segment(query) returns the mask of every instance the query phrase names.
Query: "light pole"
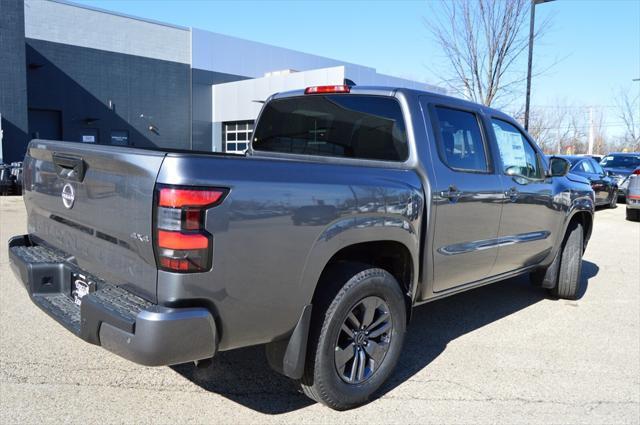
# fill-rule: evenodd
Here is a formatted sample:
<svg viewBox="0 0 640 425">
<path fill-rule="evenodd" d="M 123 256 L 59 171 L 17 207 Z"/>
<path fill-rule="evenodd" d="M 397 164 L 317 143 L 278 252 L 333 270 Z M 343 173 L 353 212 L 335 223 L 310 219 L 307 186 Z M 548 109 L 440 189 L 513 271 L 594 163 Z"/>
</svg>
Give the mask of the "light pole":
<svg viewBox="0 0 640 425">
<path fill-rule="evenodd" d="M 555 0 L 531 0 L 530 19 L 529 44 L 528 51 L 528 62 L 527 77 L 526 98 L 525 109 L 524 124 L 524 128 L 528 131 L 529 122 L 530 106 L 531 78 L 534 34 L 535 10 L 535 6 L 538 4 L 550 2 Z"/>
</svg>

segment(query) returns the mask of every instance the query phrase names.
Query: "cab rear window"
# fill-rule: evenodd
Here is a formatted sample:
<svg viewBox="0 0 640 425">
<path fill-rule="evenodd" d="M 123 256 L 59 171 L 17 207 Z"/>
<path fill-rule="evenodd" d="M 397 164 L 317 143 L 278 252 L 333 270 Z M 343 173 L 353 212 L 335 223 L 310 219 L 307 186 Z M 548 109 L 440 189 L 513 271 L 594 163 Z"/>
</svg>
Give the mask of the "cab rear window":
<svg viewBox="0 0 640 425">
<path fill-rule="evenodd" d="M 357 95 L 310 95 L 279 99 L 270 102 L 265 106 L 254 134 L 253 149 L 257 151 L 275 152 L 305 155 L 314 155 L 390 161 L 405 161 L 408 156 L 408 148 L 405 125 L 399 103 L 392 97 Z"/>
</svg>

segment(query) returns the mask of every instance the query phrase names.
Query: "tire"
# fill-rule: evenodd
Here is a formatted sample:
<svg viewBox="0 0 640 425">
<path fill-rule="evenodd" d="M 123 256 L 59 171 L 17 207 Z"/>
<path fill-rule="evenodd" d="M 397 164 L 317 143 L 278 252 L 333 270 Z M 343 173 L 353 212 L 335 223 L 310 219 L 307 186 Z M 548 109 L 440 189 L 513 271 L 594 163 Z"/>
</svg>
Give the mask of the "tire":
<svg viewBox="0 0 640 425">
<path fill-rule="evenodd" d="M 344 410 L 366 403 L 372 395 L 389 377 L 396 365 L 403 345 L 406 327 L 406 306 L 404 296 L 396 279 L 385 270 L 351 263 L 343 263 L 320 282 L 327 288 L 325 296 L 314 305 L 314 317 L 312 321 L 305 372 L 301 382 L 302 391 L 309 397 L 336 410 Z M 358 327 L 368 321 L 370 328 Z M 344 330 L 346 326 L 351 334 Z M 350 315 L 357 320 L 352 321 Z"/>
<path fill-rule="evenodd" d="M 609 208 L 614 209 L 617 207 L 617 200 L 618 196 L 617 194 L 617 190 L 615 190 L 611 195 L 611 199 L 609 203 Z"/>
<path fill-rule="evenodd" d="M 557 285 L 550 291 L 554 296 L 564 299 L 575 300 L 579 298 L 582 293 L 582 281 L 581 277 L 583 246 L 583 232 L 582 225 L 578 222 L 573 222 L 568 230 L 566 234 L 560 259 L 560 266 Z"/>
<path fill-rule="evenodd" d="M 640 221 L 640 210 L 636 209 L 626 208 L 626 219 L 630 221 Z"/>
</svg>

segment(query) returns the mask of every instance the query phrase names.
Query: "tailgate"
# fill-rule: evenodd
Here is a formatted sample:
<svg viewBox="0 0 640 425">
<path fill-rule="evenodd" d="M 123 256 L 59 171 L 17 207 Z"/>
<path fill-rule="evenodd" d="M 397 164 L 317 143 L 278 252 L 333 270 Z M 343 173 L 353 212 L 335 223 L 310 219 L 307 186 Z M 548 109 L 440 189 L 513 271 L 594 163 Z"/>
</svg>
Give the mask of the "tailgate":
<svg viewBox="0 0 640 425">
<path fill-rule="evenodd" d="M 123 147 L 93 145 L 65 142 L 35 140 L 30 143 L 24 163 L 24 199 L 28 214 L 28 228 L 30 234 L 75 257 L 78 266 L 90 273 L 115 284 L 122 285 L 151 301 L 156 302 L 156 289 L 157 271 L 152 242 L 153 197 L 155 181 L 165 155 L 163 152 L 141 150 Z"/>
</svg>

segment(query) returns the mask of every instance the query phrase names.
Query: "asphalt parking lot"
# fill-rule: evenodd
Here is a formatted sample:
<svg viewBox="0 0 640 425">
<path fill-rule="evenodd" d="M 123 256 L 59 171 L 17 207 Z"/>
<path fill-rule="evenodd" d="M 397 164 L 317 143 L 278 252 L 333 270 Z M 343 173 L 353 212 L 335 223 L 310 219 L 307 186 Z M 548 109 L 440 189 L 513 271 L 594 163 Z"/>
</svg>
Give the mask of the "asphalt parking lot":
<svg viewBox="0 0 640 425">
<path fill-rule="evenodd" d="M 485 423 L 639 423 L 640 414 L 640 224 L 624 220 L 624 204 L 613 210 L 597 210 L 593 236 L 584 258 L 583 277 L 589 285 L 585 294 L 578 302 L 553 300 L 524 277 L 485 287 L 417 308 L 399 367 L 374 402 L 358 409 L 339 413 L 312 402 L 299 393 L 294 383 L 269 370 L 261 346 L 220 354 L 208 369 L 196 369 L 193 365 L 153 368 L 138 366 L 76 338 L 34 306 L 9 269 L 6 242 L 10 235 L 26 232 L 26 215 L 21 198 L 0 196 L 0 423 L 237 423 Z"/>
</svg>

